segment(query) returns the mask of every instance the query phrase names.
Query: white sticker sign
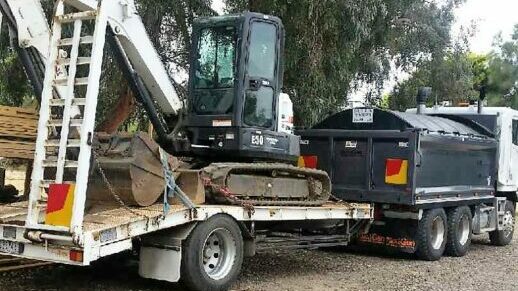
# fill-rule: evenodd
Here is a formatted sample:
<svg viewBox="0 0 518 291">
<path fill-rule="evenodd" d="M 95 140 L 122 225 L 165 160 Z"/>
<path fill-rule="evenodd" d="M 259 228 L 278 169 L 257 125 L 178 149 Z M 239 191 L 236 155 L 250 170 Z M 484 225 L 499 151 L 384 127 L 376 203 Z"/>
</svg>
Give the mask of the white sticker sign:
<svg viewBox="0 0 518 291">
<path fill-rule="evenodd" d="M 231 127 L 232 125 L 232 120 L 213 120 L 213 127 Z"/>
<path fill-rule="evenodd" d="M 360 108 L 357 108 L 353 109 L 353 123 L 373 123 L 373 119 L 374 111 L 373 109 Z"/>
<path fill-rule="evenodd" d="M 357 148 L 357 141 L 346 141 L 345 147 L 348 148 Z"/>
</svg>

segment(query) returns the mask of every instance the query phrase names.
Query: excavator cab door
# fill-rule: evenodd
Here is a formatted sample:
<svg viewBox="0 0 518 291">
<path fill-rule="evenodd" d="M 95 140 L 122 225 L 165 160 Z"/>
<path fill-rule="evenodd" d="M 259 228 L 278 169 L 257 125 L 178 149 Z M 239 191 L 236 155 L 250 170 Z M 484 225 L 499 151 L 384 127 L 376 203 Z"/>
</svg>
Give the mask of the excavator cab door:
<svg viewBox="0 0 518 291">
<path fill-rule="evenodd" d="M 245 67 L 245 91 L 242 117 L 244 126 L 259 128 L 276 131 L 277 106 L 280 89 L 282 76 L 279 76 L 281 70 L 279 64 L 281 60 L 280 54 L 282 49 L 281 36 L 277 23 L 266 19 L 251 19 L 249 25 L 250 28 L 248 37 L 246 62 Z"/>
</svg>

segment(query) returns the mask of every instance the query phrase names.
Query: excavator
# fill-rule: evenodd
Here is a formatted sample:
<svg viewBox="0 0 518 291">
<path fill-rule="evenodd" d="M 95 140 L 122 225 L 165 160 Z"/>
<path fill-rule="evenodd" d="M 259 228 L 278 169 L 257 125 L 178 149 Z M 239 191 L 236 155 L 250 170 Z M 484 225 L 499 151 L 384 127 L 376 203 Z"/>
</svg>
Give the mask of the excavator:
<svg viewBox="0 0 518 291">
<path fill-rule="evenodd" d="M 157 202 L 164 193 L 164 167 L 170 168 L 175 179 L 191 181 L 183 184 L 202 185 L 202 194 L 207 201 L 228 204 L 272 206 L 320 206 L 330 198 L 330 179 L 324 171 L 296 167 L 301 139 L 293 134 L 293 110 L 289 95 L 282 93 L 283 75 L 284 27 L 280 18 L 251 12 L 197 19 L 193 25 L 187 100 L 182 100 L 177 93 L 169 73 L 148 36 L 133 0 L 59 0 L 55 2 L 54 15 L 51 29 L 38 0 L 0 0 L 0 10 L 9 28 L 13 46 L 17 52 L 40 103 L 40 116 L 26 226 L 36 230 L 76 233 L 80 232 L 85 207 L 108 201 L 134 206 L 147 206 Z M 111 50 L 138 103 L 145 111 L 156 133 L 155 139 L 144 133 L 103 134 L 95 131 L 97 101 L 102 97 L 99 93 L 105 46 Z M 72 211 L 67 222 L 53 222 L 48 213 L 63 185 L 73 186 L 73 194 L 60 203 L 70 203 Z M 46 208 L 47 216 L 40 215 Z"/>
</svg>

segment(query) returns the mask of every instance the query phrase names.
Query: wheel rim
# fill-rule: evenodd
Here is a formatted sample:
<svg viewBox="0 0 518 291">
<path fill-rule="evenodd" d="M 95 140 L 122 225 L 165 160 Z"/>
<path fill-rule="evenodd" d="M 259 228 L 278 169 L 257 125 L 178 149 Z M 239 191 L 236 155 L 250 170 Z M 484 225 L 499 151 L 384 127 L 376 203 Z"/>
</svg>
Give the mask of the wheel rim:
<svg viewBox="0 0 518 291">
<path fill-rule="evenodd" d="M 465 245 L 468 241 L 470 234 L 470 223 L 469 219 L 470 218 L 465 215 L 463 215 L 460 220 L 459 224 L 458 225 L 458 229 L 457 233 L 458 233 L 459 244 L 461 245 Z"/>
<path fill-rule="evenodd" d="M 212 231 L 205 241 L 202 253 L 203 268 L 206 274 L 213 280 L 219 280 L 227 276 L 232 269 L 236 255 L 236 243 L 231 233 L 225 229 L 221 228 Z"/>
<path fill-rule="evenodd" d="M 503 232 L 506 238 L 507 238 L 512 235 L 514 228 L 514 217 L 512 212 L 510 211 L 506 211 L 503 221 Z"/>
<path fill-rule="evenodd" d="M 444 221 L 441 217 L 437 217 L 433 220 L 432 227 L 431 237 L 432 247 L 437 250 L 441 248 L 442 245 L 444 240 L 445 230 Z"/>
</svg>

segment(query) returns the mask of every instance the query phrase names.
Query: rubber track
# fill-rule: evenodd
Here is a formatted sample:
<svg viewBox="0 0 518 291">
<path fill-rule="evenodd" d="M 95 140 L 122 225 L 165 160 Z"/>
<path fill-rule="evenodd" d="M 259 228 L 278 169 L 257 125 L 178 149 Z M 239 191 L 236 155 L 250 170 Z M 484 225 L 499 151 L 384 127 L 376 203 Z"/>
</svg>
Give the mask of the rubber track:
<svg viewBox="0 0 518 291">
<path fill-rule="evenodd" d="M 323 189 L 314 189 L 314 187 L 310 187 L 310 194 L 307 200 L 295 200 L 291 198 L 271 200 L 257 199 L 241 199 L 239 195 L 234 195 L 237 200 L 211 191 L 218 203 L 222 203 L 235 205 L 246 204 L 256 206 L 320 206 L 328 202 L 331 195 L 331 182 L 327 173 L 323 171 L 314 169 L 302 168 L 284 164 L 272 163 L 214 163 L 203 169 L 204 175 L 210 178 L 213 183 L 223 187 L 227 186 L 226 181 L 231 173 L 237 174 L 241 173 L 246 174 L 261 174 L 275 172 L 275 171 L 287 173 L 293 178 L 306 179 L 310 178 L 321 183 Z"/>
</svg>

